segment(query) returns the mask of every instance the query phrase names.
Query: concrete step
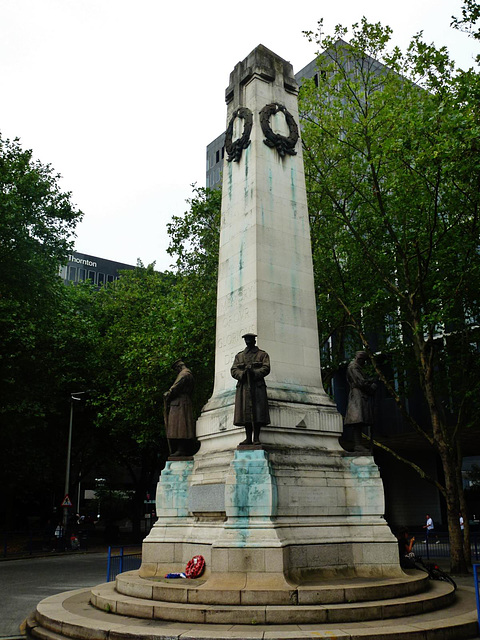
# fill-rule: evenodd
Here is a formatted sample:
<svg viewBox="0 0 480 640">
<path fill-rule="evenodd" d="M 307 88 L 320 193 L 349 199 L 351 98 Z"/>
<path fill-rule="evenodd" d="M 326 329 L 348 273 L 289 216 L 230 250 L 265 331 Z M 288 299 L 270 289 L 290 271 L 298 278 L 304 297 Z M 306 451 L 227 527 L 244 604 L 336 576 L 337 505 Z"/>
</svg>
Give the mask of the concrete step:
<svg viewBox="0 0 480 640">
<path fill-rule="evenodd" d="M 238 623 L 225 624 L 185 623 L 140 619 L 98 610 L 89 604 L 90 590 L 86 589 L 54 595 L 40 602 L 34 615 L 28 619 L 26 625 L 27 635 L 33 640 L 200 640 L 218 640 L 230 638 L 256 640 L 301 640 L 319 638 L 340 638 L 344 640 L 459 640 L 476 638 L 478 634 L 474 591 L 467 587 L 459 587 L 454 603 L 445 609 L 391 620 L 384 620 L 309 624 L 302 620 L 289 620 L 288 624 L 273 623 L 268 625 L 254 624 L 243 625 Z"/>
<path fill-rule="evenodd" d="M 293 602 L 277 605 L 253 604 L 251 591 L 248 604 L 200 604 L 193 602 L 168 602 L 130 596 L 117 592 L 113 583 L 108 583 L 94 587 L 91 591 L 91 604 L 101 610 L 140 618 L 206 624 L 253 624 L 324 623 L 335 624 L 341 622 L 348 622 L 396 618 L 428 612 L 446 607 L 453 603 L 455 596 L 454 588 L 447 583 L 432 581 L 424 593 L 365 602 L 310 604 L 297 604 Z"/>
<path fill-rule="evenodd" d="M 425 572 L 413 570 L 408 572 L 401 578 L 373 578 L 325 579 L 298 584 L 287 583 L 284 579 L 263 574 L 228 573 L 212 575 L 209 579 L 181 579 L 147 578 L 140 577 L 138 571 L 124 572 L 116 577 L 116 590 L 122 594 L 149 600 L 176 603 L 231 605 L 303 605 L 345 603 L 351 603 L 398 598 L 421 593 L 428 588 L 429 579 Z"/>
</svg>

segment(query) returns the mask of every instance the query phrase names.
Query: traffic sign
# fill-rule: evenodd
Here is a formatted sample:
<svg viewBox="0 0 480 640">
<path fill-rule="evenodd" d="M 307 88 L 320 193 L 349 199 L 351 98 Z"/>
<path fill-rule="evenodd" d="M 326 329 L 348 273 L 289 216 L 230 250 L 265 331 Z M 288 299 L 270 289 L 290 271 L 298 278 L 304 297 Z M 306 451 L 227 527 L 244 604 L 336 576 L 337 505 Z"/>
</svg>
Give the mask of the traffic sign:
<svg viewBox="0 0 480 640">
<path fill-rule="evenodd" d="M 66 494 L 61 505 L 61 507 L 72 507 L 73 505 L 68 494 Z"/>
</svg>

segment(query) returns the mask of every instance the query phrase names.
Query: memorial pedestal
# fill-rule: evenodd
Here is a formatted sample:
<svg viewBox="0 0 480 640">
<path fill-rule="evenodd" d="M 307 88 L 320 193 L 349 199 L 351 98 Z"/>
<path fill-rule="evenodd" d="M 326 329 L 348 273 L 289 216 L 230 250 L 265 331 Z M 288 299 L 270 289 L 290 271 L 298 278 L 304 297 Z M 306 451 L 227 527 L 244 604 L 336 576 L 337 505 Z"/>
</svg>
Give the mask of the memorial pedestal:
<svg viewBox="0 0 480 640">
<path fill-rule="evenodd" d="M 158 495 L 165 508 L 159 511 L 159 519 L 144 542 L 141 576 L 163 576 L 170 571 L 181 571 L 193 555 L 201 554 L 206 558 L 207 575 L 231 573 L 252 573 L 296 581 L 322 576 L 400 576 L 397 543 L 382 516 L 384 508 L 383 488 L 377 467 L 370 456 L 350 456 L 337 452 L 292 448 L 271 448 L 266 445 L 261 449 L 236 450 L 225 455 L 222 462 L 226 465 L 222 482 L 204 482 L 212 479 L 204 465 L 208 462 L 197 455 L 193 469 L 189 463 L 169 463 L 165 479 L 160 479 Z M 217 473 L 221 462 L 217 457 L 217 464 L 212 467 Z"/>
</svg>

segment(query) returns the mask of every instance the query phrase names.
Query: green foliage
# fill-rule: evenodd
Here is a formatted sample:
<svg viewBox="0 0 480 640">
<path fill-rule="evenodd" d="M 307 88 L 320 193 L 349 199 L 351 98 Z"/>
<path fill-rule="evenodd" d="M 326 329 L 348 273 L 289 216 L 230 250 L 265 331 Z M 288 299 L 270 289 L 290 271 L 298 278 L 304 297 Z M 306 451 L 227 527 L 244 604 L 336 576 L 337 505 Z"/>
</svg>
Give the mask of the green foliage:
<svg viewBox="0 0 480 640">
<path fill-rule="evenodd" d="M 194 196 L 188 201 L 190 208 L 183 216 L 174 216 L 168 228 L 171 239 L 168 251 L 176 260 L 177 285 L 173 296 L 171 312 L 174 318 L 172 330 L 175 345 L 195 374 L 196 380 L 196 390 L 195 405 L 198 412 L 211 393 L 213 385 L 215 341 L 216 303 L 221 199 L 221 191 L 196 187 L 192 184 Z"/>
<path fill-rule="evenodd" d="M 0 137 L 0 384 L 2 432 L 2 445 L 0 459 L 3 513 L 7 516 L 14 510 L 14 500 L 18 503 L 24 498 L 31 507 L 42 500 L 40 488 L 53 487 L 58 466 L 59 437 L 55 430 L 62 403 L 66 402 L 65 370 L 63 344 L 68 293 L 58 275 L 59 265 L 66 260 L 72 234 L 82 214 L 71 204 L 70 194 L 61 191 L 58 177 L 51 167 L 33 159 L 32 152 L 22 150 L 18 140 L 11 141 Z"/>
<path fill-rule="evenodd" d="M 475 333 L 464 321 L 466 314 L 472 318 L 479 316 L 478 191 L 479 169 L 476 148 L 479 132 L 476 106 L 467 97 L 462 74 L 456 75 L 445 51 L 437 51 L 415 38 L 406 54 L 386 51 L 391 30 L 363 22 L 355 27 L 350 45 L 335 42 L 346 31 L 338 27 L 334 38 L 324 40 L 327 54 L 319 58 L 318 88 L 312 81 L 302 87 L 301 107 L 304 124 L 303 134 L 319 312 L 323 341 L 337 329 L 337 361 L 349 356 L 359 345 L 359 332 L 365 339 L 375 333 L 377 343 L 371 349 L 390 353 L 397 361 L 397 369 L 417 369 L 422 384 L 427 367 L 433 367 L 430 358 L 440 357 L 433 346 L 439 332 L 459 331 L 451 341 L 473 356 L 476 349 L 460 342 L 458 336 Z M 445 391 L 442 378 L 438 377 L 438 393 Z M 458 94 L 461 88 L 465 99 L 459 105 Z M 387 66 L 376 63 L 379 56 Z"/>
<path fill-rule="evenodd" d="M 99 366 L 96 381 L 95 403 L 99 411 L 97 419 L 98 424 L 107 426 L 113 438 L 126 433 L 140 445 L 152 443 L 156 434 L 160 435 L 162 394 L 171 376 L 171 364 L 175 358 L 172 349 L 170 326 L 170 298 L 175 282 L 173 274 L 155 272 L 153 264 L 146 268 L 140 265 L 135 270 L 125 271 L 120 279 L 111 286 L 105 287 L 95 294 L 94 300 L 101 338 L 98 353 Z"/>
<path fill-rule="evenodd" d="M 477 24 L 480 19 L 480 6 L 477 0 L 465 0 L 464 4 L 463 4 L 460 18 L 452 16 L 452 21 L 451 26 L 467 33 L 472 37 L 476 39 L 480 39 L 480 30 L 477 25 Z"/>
<path fill-rule="evenodd" d="M 44 395 L 50 382 L 55 336 L 54 329 L 58 320 L 58 307 L 62 305 L 63 286 L 58 276 L 59 264 L 66 261 L 71 236 L 82 215 L 72 206 L 69 193 L 62 192 L 58 184 L 59 176 L 54 173 L 50 165 L 44 165 L 32 159 L 32 152 L 22 150 L 18 140 L 5 140 L 0 137 L 0 393 L 3 399 L 2 411 L 20 417 L 41 415 Z"/>
<path fill-rule="evenodd" d="M 325 343 L 334 332 L 334 350 L 329 364 L 333 368 L 362 345 L 371 355 L 374 365 L 408 420 L 441 456 L 446 479 L 445 492 L 451 522 L 455 527 L 462 494 L 459 479 L 458 431 L 476 422 L 479 395 L 478 320 L 480 316 L 479 187 L 480 183 L 478 89 L 478 73 L 457 71 L 446 50 L 424 43 L 420 34 L 414 37 L 406 52 L 389 48 L 391 29 L 363 21 L 353 26 L 349 44 L 340 39 L 348 32 L 339 25 L 333 36 L 322 40 L 325 51 L 318 59 L 317 82 L 308 81 L 301 87 L 301 110 L 306 177 L 311 219 L 313 252 L 321 337 Z M 417 424 L 403 403 L 414 385 L 421 388 L 431 425 Z"/>
</svg>

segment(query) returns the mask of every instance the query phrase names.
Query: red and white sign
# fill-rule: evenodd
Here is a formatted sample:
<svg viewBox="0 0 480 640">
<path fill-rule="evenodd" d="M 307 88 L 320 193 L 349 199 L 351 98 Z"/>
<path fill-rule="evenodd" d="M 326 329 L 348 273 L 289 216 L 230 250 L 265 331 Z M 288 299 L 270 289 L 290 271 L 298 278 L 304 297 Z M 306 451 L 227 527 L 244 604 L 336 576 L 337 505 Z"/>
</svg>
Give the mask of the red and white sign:
<svg viewBox="0 0 480 640">
<path fill-rule="evenodd" d="M 73 505 L 68 494 L 66 494 L 64 498 L 62 504 L 61 502 L 61 507 L 72 507 Z"/>
</svg>

